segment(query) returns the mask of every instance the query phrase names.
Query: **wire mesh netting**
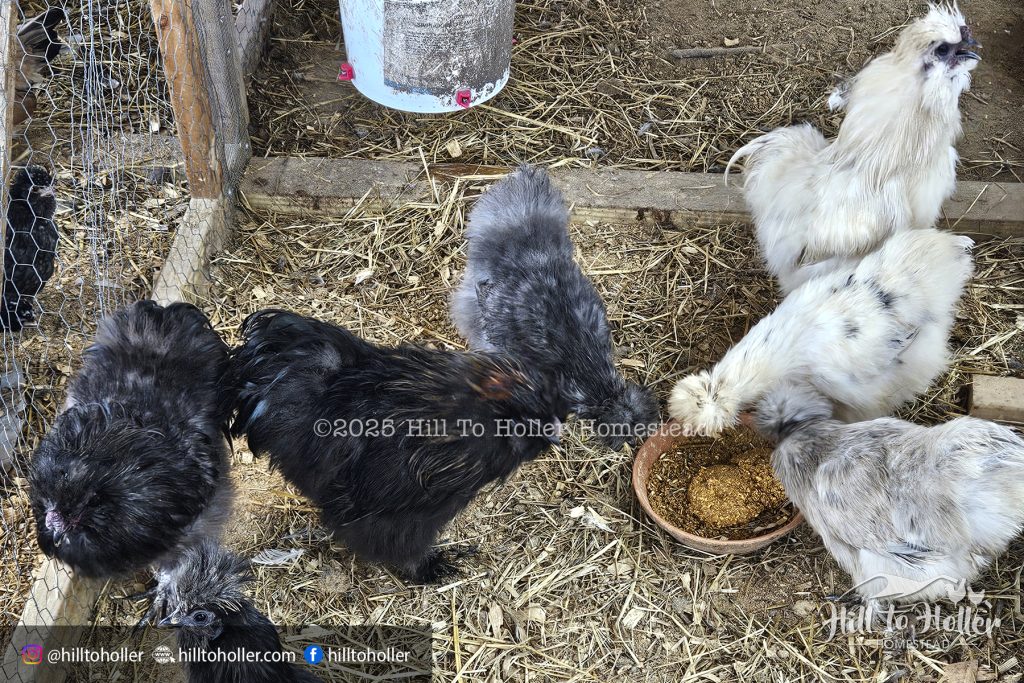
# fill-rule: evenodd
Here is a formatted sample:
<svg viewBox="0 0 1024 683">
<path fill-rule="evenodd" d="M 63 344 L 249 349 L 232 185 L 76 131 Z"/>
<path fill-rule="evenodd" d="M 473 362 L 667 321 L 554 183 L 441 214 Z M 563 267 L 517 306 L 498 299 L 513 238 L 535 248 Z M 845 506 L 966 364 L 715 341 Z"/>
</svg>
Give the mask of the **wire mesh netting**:
<svg viewBox="0 0 1024 683">
<path fill-rule="evenodd" d="M 40 554 L 27 480 L 29 457 L 62 409 L 66 390 L 101 319 L 123 305 L 152 295 L 169 300 L 187 296 L 209 236 L 219 223 L 215 199 L 225 185 L 235 186 L 246 153 L 244 95 L 219 87 L 237 54 L 203 58 L 197 53 L 212 43 L 215 50 L 236 31 L 228 2 L 164 3 L 141 0 L 24 0 L 14 7 L 7 90 L 13 95 L 10 160 L 4 204 L 6 219 L 0 354 L 0 558 L 0 636 L 5 644 L 32 637 L 14 633 L 15 624 L 82 619 L 95 587 L 70 583 L 66 572 Z M 197 164 L 210 169 L 197 189 L 188 186 L 189 158 L 183 151 L 200 150 Z M 16 680 L 25 671 L 9 649 L 0 680 Z M 174 97 L 200 103 L 183 107 L 195 119 L 175 121 Z M 196 139 L 177 140 L 179 125 L 195 131 Z"/>
</svg>

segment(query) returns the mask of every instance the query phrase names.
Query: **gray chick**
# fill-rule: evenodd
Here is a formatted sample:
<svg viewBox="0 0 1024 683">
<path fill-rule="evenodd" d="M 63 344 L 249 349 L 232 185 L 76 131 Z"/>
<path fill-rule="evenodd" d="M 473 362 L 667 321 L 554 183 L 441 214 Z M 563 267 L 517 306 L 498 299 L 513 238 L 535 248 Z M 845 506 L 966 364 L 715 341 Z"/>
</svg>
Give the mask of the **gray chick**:
<svg viewBox="0 0 1024 683">
<path fill-rule="evenodd" d="M 558 380 L 563 396 L 578 418 L 594 421 L 597 434 L 605 444 L 616 450 L 642 433 L 644 427 L 659 421 L 657 403 L 649 390 L 623 378 L 615 368 L 611 332 L 603 300 L 573 259 L 574 248 L 568 232 L 569 214 L 563 198 L 543 169 L 523 166 L 488 190 L 476 203 L 469 217 L 467 270 L 463 281 L 452 297 L 451 310 L 455 324 L 473 349 L 504 352 Z"/>
<path fill-rule="evenodd" d="M 832 403 L 809 386 L 785 383 L 770 391 L 758 405 L 754 421 L 761 434 L 778 442 L 772 457 L 773 468 L 790 496 L 840 565 L 851 575 L 855 589 L 876 613 L 882 602 L 930 601 L 960 592 L 1003 552 L 1024 527 L 1024 440 L 1006 427 L 968 416 L 927 428 L 894 418 L 881 418 L 847 425 L 831 418 Z"/>
</svg>

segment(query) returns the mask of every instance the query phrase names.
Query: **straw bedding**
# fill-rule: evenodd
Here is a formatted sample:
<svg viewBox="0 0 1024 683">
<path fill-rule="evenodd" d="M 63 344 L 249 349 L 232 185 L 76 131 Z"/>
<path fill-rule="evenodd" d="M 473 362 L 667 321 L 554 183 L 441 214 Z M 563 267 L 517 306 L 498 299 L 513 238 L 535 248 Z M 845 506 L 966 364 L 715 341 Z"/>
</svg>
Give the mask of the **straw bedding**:
<svg viewBox="0 0 1024 683">
<path fill-rule="evenodd" d="M 570 428 L 562 447 L 527 465 L 505 485 L 487 491 L 446 531 L 446 542 L 476 542 L 481 552 L 465 562 L 465 576 L 443 587 L 408 587 L 380 568 L 359 562 L 326 535 L 312 506 L 238 443 L 233 476 L 241 493 L 227 543 L 245 556 L 270 547 L 304 552 L 287 566 L 258 568 L 253 598 L 276 623 L 407 623 L 433 626 L 438 680 L 493 681 L 656 681 L 937 680 L 946 664 L 977 658 L 989 680 L 1020 681 L 1024 631 L 1020 578 L 1024 547 L 1020 540 L 980 582 L 1003 624 L 992 637 L 955 635 L 949 643 L 925 643 L 910 652 L 872 634 L 825 639 L 826 596 L 848 589 L 848 581 L 807 527 L 753 557 L 709 558 L 678 546 L 643 516 L 630 491 L 631 453 L 602 450 Z M 467 161 L 506 165 L 522 161 L 680 170 L 716 170 L 739 141 L 763 127 L 801 116 L 834 130 L 817 97 L 832 76 L 821 68 L 779 69 L 779 61 L 736 58 L 725 72 L 681 75 L 648 67 L 667 45 L 645 28 L 662 5 L 620 2 L 521 2 L 514 80 L 497 103 L 455 117 L 431 118 L 389 112 L 345 93 L 338 102 L 310 105 L 306 95 L 333 87 L 335 23 L 328 0 L 283 0 L 274 18 L 273 47 L 250 92 L 254 143 L 260 153 Z M 446 298 L 460 275 L 466 200 L 484 187 L 470 178 L 441 186 L 436 201 L 381 209 L 359 207 L 346 219 L 292 218 L 242 211 L 236 244 L 218 257 L 210 294 L 198 302 L 231 342 L 244 315 L 262 307 L 279 306 L 338 322 L 379 343 L 413 341 L 456 349 L 463 345 L 447 317 Z M 662 400 L 679 376 L 712 363 L 774 304 L 773 287 L 754 256 L 748 228 L 731 225 L 670 230 L 654 224 L 583 224 L 573 225 L 579 260 L 607 300 L 620 364 L 627 376 L 652 385 Z M 904 417 L 928 423 L 964 412 L 969 373 L 1024 374 L 1024 240 L 991 240 L 976 247 L 977 276 L 964 300 L 951 341 L 957 357 L 952 369 Z M 60 269 L 44 294 L 40 334 L 24 333 L 20 356 L 32 381 L 27 451 L 56 410 L 100 309 L 90 237 L 70 226 L 62 233 Z M 133 208 L 113 234 L 121 301 L 148 292 L 185 203 L 179 186 L 131 184 Z M 22 477 L 4 481 L 0 612 L 7 621 L 17 617 L 36 557 Z M 1012 179 L 1020 173 L 1020 154 L 1009 134 L 968 158 L 968 175 Z M 113 596 L 141 588 L 130 581 L 109 586 L 100 599 L 96 624 L 133 622 L 140 612 Z M 169 133 L 163 92 L 140 98 L 132 132 L 144 132 L 151 120 Z M 180 670 L 148 664 L 140 680 L 180 681 Z M 743 107 L 728 92 L 767 81 L 759 99 L 747 98 Z M 57 119 L 43 132 L 60 140 L 71 124 Z M 300 51 L 325 56 L 318 62 L 298 58 Z M 136 49 L 134 59 L 150 64 L 151 54 Z"/>
<path fill-rule="evenodd" d="M 644 517 L 630 490 L 631 452 L 613 453 L 580 439 L 572 428 L 562 447 L 527 465 L 505 485 L 486 491 L 444 534 L 445 543 L 476 543 L 481 552 L 466 561 L 464 576 L 444 587 L 408 587 L 381 568 L 359 562 L 328 538 L 312 506 L 238 443 L 233 474 L 242 493 L 227 543 L 246 556 L 267 548 L 304 551 L 300 558 L 282 567 L 259 567 L 254 592 L 257 605 L 279 623 L 392 623 L 433 625 L 438 680 L 565 681 L 648 680 L 655 681 L 886 680 L 901 673 L 913 680 L 933 680 L 943 664 L 976 657 L 989 670 L 1020 674 L 1015 659 L 1024 630 L 1017 603 L 1024 544 L 1018 543 L 979 584 L 997 601 L 1002 627 L 994 637 L 964 637 L 915 652 L 883 651 L 879 633 L 825 640 L 826 596 L 849 589 L 848 581 L 807 527 L 752 557 L 708 558 L 678 546 Z M 481 189 L 473 181 L 442 187 L 438 201 L 378 210 L 358 207 L 347 219 L 297 219 L 245 212 L 236 246 L 219 256 L 211 295 L 201 303 L 221 332 L 234 341 L 240 320 L 259 307 L 280 306 L 340 323 L 379 343 L 414 341 L 443 347 L 462 347 L 446 313 L 446 298 L 460 274 L 465 210 L 461 200 Z M 631 377 L 652 384 L 663 400 L 679 375 L 711 362 L 773 305 L 772 287 L 752 256 L 748 228 L 737 226 L 667 230 L 651 225 L 574 224 L 579 260 L 608 302 L 622 369 Z M 905 411 L 907 416 L 927 422 L 964 411 L 963 385 L 968 372 L 1018 373 L 1022 352 L 1019 304 L 1024 240 L 988 241 L 976 249 L 980 278 L 965 298 L 955 332 L 956 364 L 925 400 Z M 111 597 L 110 592 L 101 600 L 100 623 L 128 623 L 139 614 Z M 176 673 L 163 666 L 158 680 L 173 680 Z"/>
</svg>

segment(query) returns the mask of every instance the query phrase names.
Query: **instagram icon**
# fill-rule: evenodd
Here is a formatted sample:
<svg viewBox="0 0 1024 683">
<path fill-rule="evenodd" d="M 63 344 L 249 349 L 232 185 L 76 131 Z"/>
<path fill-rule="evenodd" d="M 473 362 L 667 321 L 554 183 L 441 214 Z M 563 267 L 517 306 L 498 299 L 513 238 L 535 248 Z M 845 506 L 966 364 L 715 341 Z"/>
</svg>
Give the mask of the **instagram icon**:
<svg viewBox="0 0 1024 683">
<path fill-rule="evenodd" d="M 41 663 L 43 656 L 43 648 L 41 645 L 33 644 L 25 645 L 21 650 L 21 658 L 23 663 L 27 665 L 38 665 Z"/>
</svg>

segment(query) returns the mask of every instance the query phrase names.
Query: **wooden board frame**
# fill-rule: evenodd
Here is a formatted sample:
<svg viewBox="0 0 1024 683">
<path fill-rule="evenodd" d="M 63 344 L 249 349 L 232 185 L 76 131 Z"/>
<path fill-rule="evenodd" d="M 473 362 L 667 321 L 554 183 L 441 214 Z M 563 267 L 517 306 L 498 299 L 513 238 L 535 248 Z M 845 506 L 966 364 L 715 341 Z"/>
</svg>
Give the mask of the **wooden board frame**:
<svg viewBox="0 0 1024 683">
<path fill-rule="evenodd" d="M 668 226 L 707 225 L 751 221 L 741 193 L 742 176 L 732 176 L 727 186 L 721 174 L 710 174 L 601 168 L 593 169 L 555 169 L 551 176 L 564 193 L 576 219 L 614 222 L 651 221 Z M 335 217 L 344 216 L 356 203 L 368 199 L 374 201 L 420 201 L 434 196 L 422 163 L 353 159 L 280 157 L 252 160 L 240 187 L 248 206 L 283 214 L 309 213 Z M 974 236 L 1024 236 L 1024 184 L 962 181 L 952 199 L 945 205 L 941 226 Z M 459 177 L 479 180 L 482 185 L 508 171 L 504 168 L 446 164 L 429 166 L 431 177 Z"/>
</svg>

